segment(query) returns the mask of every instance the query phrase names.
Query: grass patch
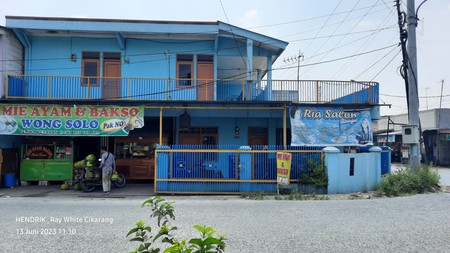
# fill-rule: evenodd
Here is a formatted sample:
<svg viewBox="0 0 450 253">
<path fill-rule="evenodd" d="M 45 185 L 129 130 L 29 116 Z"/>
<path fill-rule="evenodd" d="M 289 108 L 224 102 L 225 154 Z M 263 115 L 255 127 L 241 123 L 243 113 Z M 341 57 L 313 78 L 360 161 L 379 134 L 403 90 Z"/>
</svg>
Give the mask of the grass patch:
<svg viewBox="0 0 450 253">
<path fill-rule="evenodd" d="M 274 198 L 277 200 L 295 200 L 299 201 L 310 200 L 329 200 L 329 199 L 328 195 L 324 195 L 308 194 L 304 194 L 300 192 L 296 191 L 295 191 L 288 195 L 278 195 Z"/>
<path fill-rule="evenodd" d="M 249 199 L 254 200 L 264 200 L 265 198 L 265 196 L 263 192 L 253 192 L 249 193 L 245 193 L 241 194 L 241 198 Z"/>
<path fill-rule="evenodd" d="M 419 194 L 429 192 L 434 192 L 438 191 L 440 187 L 439 184 L 440 176 L 437 170 L 432 168 L 428 165 L 422 165 L 416 173 L 411 172 L 409 168 L 399 170 L 395 172 L 384 177 L 381 182 L 377 190 L 377 196 L 398 196 L 415 194 Z"/>
</svg>

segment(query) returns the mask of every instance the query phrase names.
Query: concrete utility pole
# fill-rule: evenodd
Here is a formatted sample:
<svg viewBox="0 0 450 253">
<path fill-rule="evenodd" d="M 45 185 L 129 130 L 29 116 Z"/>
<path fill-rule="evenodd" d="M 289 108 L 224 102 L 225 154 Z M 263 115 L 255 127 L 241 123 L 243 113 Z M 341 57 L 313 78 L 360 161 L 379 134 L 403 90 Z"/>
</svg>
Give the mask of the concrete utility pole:
<svg viewBox="0 0 450 253">
<path fill-rule="evenodd" d="M 420 120 L 419 115 L 418 82 L 417 60 L 416 45 L 416 33 L 417 21 L 418 19 L 416 15 L 415 0 L 407 0 L 407 29 L 408 37 L 407 41 L 408 63 L 408 79 L 409 87 L 408 91 L 409 99 L 409 111 L 408 116 L 410 125 L 415 125 L 419 127 Z M 417 172 L 419 168 L 420 164 L 421 157 L 420 146 L 420 140 L 416 143 L 410 144 L 410 168 L 412 172 Z"/>
</svg>

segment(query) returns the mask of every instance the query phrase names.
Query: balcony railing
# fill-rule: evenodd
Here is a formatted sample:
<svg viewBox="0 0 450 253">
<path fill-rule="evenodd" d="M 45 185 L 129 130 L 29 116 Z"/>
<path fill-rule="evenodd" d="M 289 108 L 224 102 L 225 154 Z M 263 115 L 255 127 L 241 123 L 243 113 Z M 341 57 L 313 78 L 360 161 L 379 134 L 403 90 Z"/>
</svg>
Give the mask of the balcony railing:
<svg viewBox="0 0 450 253">
<path fill-rule="evenodd" d="M 9 75 L 7 79 L 6 92 L 6 99 L 76 99 L 80 100 L 85 99 L 122 100 L 177 101 L 289 101 L 303 103 L 367 103 L 371 104 L 378 103 L 378 83 L 370 82 L 347 81 L 291 80 L 267 80 L 253 81 L 241 80 L 177 79 L 135 78 L 89 77 L 17 75 Z"/>
</svg>

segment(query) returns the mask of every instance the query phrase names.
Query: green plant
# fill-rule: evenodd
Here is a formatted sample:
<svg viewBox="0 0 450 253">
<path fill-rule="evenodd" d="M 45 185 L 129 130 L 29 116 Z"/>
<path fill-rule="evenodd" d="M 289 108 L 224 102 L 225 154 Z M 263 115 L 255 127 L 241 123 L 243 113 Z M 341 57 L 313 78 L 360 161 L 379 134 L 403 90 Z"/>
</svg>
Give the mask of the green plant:
<svg viewBox="0 0 450 253">
<path fill-rule="evenodd" d="M 436 192 L 439 188 L 439 182 L 440 178 L 439 174 L 436 169 L 431 168 L 427 165 L 422 165 L 417 172 L 411 172 L 408 168 L 399 170 L 384 177 L 381 182 L 377 190 L 377 196 L 396 196 L 429 192 Z"/>
<path fill-rule="evenodd" d="M 263 192 L 253 192 L 249 193 L 243 193 L 241 194 L 241 198 L 243 198 L 255 200 L 264 200 L 265 198 L 265 196 Z"/>
<path fill-rule="evenodd" d="M 308 160 L 306 168 L 303 168 L 300 175 L 299 182 L 305 184 L 314 184 L 318 186 L 327 186 L 328 184 L 328 176 L 327 172 L 326 167 L 323 163 L 324 162 L 320 162 L 312 160 Z"/>
<path fill-rule="evenodd" d="M 198 230 L 201 236 L 197 238 L 191 238 L 187 244 L 186 240 L 176 241 L 172 245 L 172 246 L 168 248 L 163 252 L 180 253 L 189 253 L 193 252 L 204 253 L 219 253 L 224 252 L 225 248 L 225 240 L 224 235 L 220 235 L 216 233 L 216 231 L 212 228 L 207 226 L 203 226 L 195 225 L 194 228 Z"/>
<path fill-rule="evenodd" d="M 200 237 L 194 238 L 187 240 L 179 240 L 174 237 L 173 232 L 178 228 L 171 225 L 170 222 L 175 220 L 173 201 L 169 202 L 158 196 L 148 198 L 142 205 L 142 207 L 151 207 L 151 218 L 156 218 L 159 230 L 155 235 L 152 231 L 152 227 L 145 225 L 144 221 L 138 221 L 132 229 L 128 233 L 126 237 L 133 236 L 130 240 L 140 242 L 138 248 L 131 252 L 143 252 L 156 253 L 161 252 L 161 248 L 159 246 L 165 243 L 170 245 L 163 252 L 182 253 L 219 253 L 224 252 L 226 244 L 225 243 L 225 236 L 217 233 L 212 227 L 195 225 L 194 228 L 200 232 Z"/>
<path fill-rule="evenodd" d="M 277 200 L 295 200 L 299 201 L 306 200 L 327 200 L 329 199 L 327 195 L 317 195 L 313 193 L 314 194 L 304 194 L 295 190 L 291 193 L 292 194 L 281 196 L 279 195 L 274 198 Z"/>
</svg>

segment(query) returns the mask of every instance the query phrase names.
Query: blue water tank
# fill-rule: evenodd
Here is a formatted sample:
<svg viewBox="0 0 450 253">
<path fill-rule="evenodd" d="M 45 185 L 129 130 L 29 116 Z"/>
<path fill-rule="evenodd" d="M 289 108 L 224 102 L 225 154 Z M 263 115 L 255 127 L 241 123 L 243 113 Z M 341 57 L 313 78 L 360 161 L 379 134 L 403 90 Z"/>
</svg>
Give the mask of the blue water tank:
<svg viewBox="0 0 450 253">
<path fill-rule="evenodd" d="M 11 173 L 7 174 L 4 174 L 3 177 L 3 186 L 6 188 L 14 187 L 15 185 L 15 173 Z"/>
<path fill-rule="evenodd" d="M 391 165 L 391 148 L 388 146 L 380 146 L 381 150 L 382 148 L 381 157 L 381 175 L 390 173 Z"/>
</svg>

